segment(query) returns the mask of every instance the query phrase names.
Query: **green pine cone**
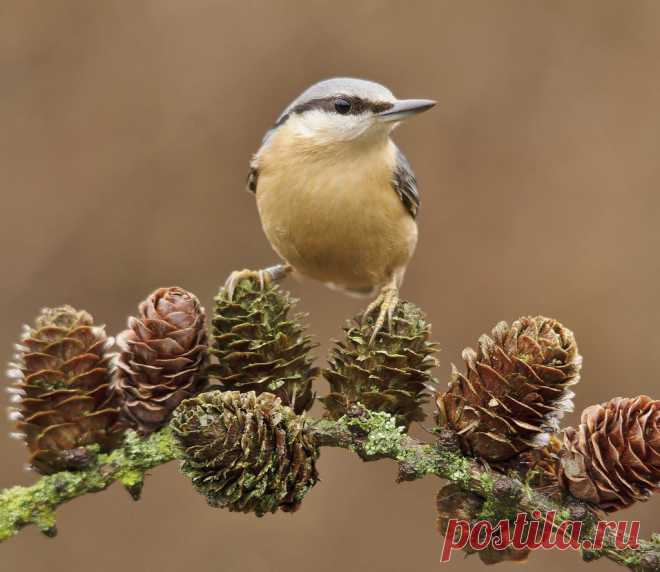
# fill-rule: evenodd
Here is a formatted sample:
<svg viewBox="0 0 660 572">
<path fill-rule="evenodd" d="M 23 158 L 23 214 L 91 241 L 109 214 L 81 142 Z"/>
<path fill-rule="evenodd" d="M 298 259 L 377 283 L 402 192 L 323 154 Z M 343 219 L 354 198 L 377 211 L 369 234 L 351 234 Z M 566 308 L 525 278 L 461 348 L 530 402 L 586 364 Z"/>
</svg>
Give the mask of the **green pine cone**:
<svg viewBox="0 0 660 572">
<path fill-rule="evenodd" d="M 220 382 L 223 390 L 252 391 L 258 394 L 268 392 L 275 395 L 299 414 L 311 408 L 314 401 L 312 382 L 318 373 L 318 368 L 313 366 L 309 353 L 314 346 L 300 322 L 300 314 L 289 319 L 288 315 L 295 301 L 276 285 L 267 285 L 263 290 L 250 280 L 244 280 L 238 284 L 230 302 L 225 288 L 221 288 L 215 299 L 214 315 L 212 321 L 212 341 L 211 354 L 217 357 L 217 363 L 209 367 L 209 375 Z"/>
<path fill-rule="evenodd" d="M 267 393 L 256 395 L 254 391 L 248 393 L 212 391 L 184 401 L 176 410 L 171 423 L 175 436 L 183 450 L 182 472 L 190 477 L 196 490 L 207 498 L 209 505 L 239 512 L 254 513 L 259 516 L 281 510 L 291 512 L 297 510 L 304 496 L 319 481 L 315 463 L 320 453 L 314 439 L 305 428 L 305 416 L 298 416 L 274 395 Z"/>
<path fill-rule="evenodd" d="M 323 372 L 330 385 L 331 394 L 321 399 L 330 418 L 337 419 L 345 414 L 350 406 L 359 402 L 372 411 L 384 411 L 394 416 L 398 425 L 408 427 L 412 421 L 422 421 L 425 417 L 423 406 L 428 398 L 427 387 L 436 384 L 429 371 L 438 364 L 433 355 L 437 350 L 436 345 L 429 341 L 430 325 L 419 308 L 408 302 L 400 302 L 395 309 L 391 328 L 384 327 L 370 346 L 374 322 L 372 318 L 359 316 L 345 328 L 345 339 L 336 343 L 329 359 L 329 368 Z"/>
</svg>

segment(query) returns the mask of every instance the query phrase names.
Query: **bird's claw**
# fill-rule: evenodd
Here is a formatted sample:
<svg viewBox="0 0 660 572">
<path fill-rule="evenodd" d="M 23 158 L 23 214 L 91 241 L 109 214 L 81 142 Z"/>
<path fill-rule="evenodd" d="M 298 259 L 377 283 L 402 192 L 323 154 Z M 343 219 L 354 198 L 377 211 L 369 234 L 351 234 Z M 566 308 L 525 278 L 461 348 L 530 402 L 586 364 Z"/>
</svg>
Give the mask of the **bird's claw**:
<svg viewBox="0 0 660 572">
<path fill-rule="evenodd" d="M 394 312 L 399 302 L 398 289 L 393 286 L 387 286 L 381 290 L 379 295 L 367 308 L 364 313 L 365 317 L 371 314 L 378 308 L 381 308 L 375 322 L 369 344 L 373 345 L 377 335 L 386 323 L 390 329 L 393 323 Z"/>
<path fill-rule="evenodd" d="M 225 288 L 229 300 L 232 300 L 236 287 L 244 280 L 252 280 L 258 284 L 260 289 L 263 290 L 271 281 L 270 275 L 264 270 L 257 270 L 259 271 L 245 269 L 238 271 L 234 271 L 230 274 L 225 283 Z"/>
<path fill-rule="evenodd" d="M 290 272 L 291 266 L 280 264 L 265 269 L 255 270 L 244 269 L 239 271 L 234 271 L 230 274 L 225 283 L 225 287 L 229 300 L 232 300 L 235 290 L 239 283 L 245 280 L 252 280 L 258 284 L 260 290 L 264 290 L 274 281 L 280 280 Z"/>
</svg>

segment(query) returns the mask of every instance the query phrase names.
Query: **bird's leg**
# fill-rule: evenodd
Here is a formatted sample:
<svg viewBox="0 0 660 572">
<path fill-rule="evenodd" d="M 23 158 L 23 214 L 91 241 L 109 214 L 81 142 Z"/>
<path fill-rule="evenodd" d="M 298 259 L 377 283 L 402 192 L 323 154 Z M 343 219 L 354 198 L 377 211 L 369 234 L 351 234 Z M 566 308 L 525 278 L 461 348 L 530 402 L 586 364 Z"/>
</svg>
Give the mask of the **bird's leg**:
<svg viewBox="0 0 660 572">
<path fill-rule="evenodd" d="M 399 301 L 397 278 L 392 278 L 381 290 L 378 296 L 367 308 L 364 313 L 365 317 L 372 313 L 377 309 L 380 308 L 377 318 L 375 322 L 372 335 L 369 344 L 373 345 L 377 335 L 381 330 L 386 322 L 391 329 L 394 312 Z"/>
<path fill-rule="evenodd" d="M 278 281 L 284 278 L 292 271 L 292 267 L 288 264 L 279 264 L 260 270 L 253 270 L 245 269 L 238 271 L 234 271 L 230 274 L 225 283 L 225 288 L 230 300 L 232 299 L 235 289 L 240 282 L 246 279 L 253 280 L 258 283 L 261 290 L 262 290 L 274 281 Z"/>
</svg>

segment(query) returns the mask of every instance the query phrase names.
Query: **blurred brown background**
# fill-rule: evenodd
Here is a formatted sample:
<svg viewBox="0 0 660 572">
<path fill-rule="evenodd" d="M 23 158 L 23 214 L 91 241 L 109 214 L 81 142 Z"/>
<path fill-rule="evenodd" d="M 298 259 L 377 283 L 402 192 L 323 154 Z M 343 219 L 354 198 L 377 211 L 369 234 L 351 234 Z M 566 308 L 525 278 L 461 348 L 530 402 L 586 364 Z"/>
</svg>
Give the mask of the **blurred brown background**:
<svg viewBox="0 0 660 572">
<path fill-rule="evenodd" d="M 401 128 L 394 136 L 416 169 L 423 198 L 418 251 L 408 271 L 402 295 L 420 304 L 433 319 L 435 336 L 443 348 L 438 376 L 445 381 L 451 361 L 459 362 L 461 349 L 499 320 L 534 312 L 555 316 L 577 332 L 586 363 L 576 409 L 617 395 L 658 394 L 658 299 L 660 92 L 660 3 L 651 1 L 538 2 L 516 1 L 305 1 L 238 2 L 165 0 L 118 2 L 4 0 L 0 5 L 0 166 L 2 209 L 0 264 L 2 271 L 0 358 L 8 360 L 21 325 L 44 305 L 71 303 L 89 310 L 115 334 L 141 299 L 155 287 L 177 284 L 194 291 L 208 306 L 216 289 L 232 268 L 265 266 L 276 260 L 261 232 L 253 198 L 243 191 L 249 157 L 282 108 L 310 83 L 336 74 L 366 77 L 389 85 L 398 96 L 437 98 L 437 108 Z M 59 512 L 60 537 L 49 541 L 30 528 L 0 548 L 0 570 L 8 572 L 138 571 L 147 572 L 438 570 L 441 539 L 434 529 L 435 479 L 396 486 L 392 462 L 363 464 L 346 451 L 324 450 L 320 464 L 323 479 L 296 514 L 257 518 L 209 509 L 172 464 L 155 470 L 137 504 L 119 487 L 72 502 Z M 343 322 L 363 304 L 311 283 L 289 282 L 325 351 Z M 36 478 L 21 469 L 26 456 L 20 443 L 1 437 L 0 488 Z M 534 570 L 582 569 L 577 553 L 535 553 Z M 641 518 L 645 536 L 660 528 L 657 499 L 620 516 Z M 457 554 L 446 569 L 468 570 L 481 564 Z"/>
</svg>

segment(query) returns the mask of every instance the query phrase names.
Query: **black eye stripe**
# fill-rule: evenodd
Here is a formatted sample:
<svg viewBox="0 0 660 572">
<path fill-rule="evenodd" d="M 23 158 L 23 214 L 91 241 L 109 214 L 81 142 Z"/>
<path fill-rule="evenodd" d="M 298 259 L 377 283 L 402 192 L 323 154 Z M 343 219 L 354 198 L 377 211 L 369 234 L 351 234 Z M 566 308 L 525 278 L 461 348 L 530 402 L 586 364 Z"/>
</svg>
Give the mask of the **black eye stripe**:
<svg viewBox="0 0 660 572">
<path fill-rule="evenodd" d="M 345 100 L 351 104 L 349 115 L 358 115 L 367 111 L 378 113 L 391 108 L 393 104 L 388 102 L 364 100 L 364 99 L 354 96 L 337 95 L 321 98 L 313 99 L 295 106 L 279 119 L 275 126 L 282 125 L 292 114 L 300 114 L 315 109 L 333 113 L 337 113 L 335 105 L 338 99 Z"/>
</svg>

